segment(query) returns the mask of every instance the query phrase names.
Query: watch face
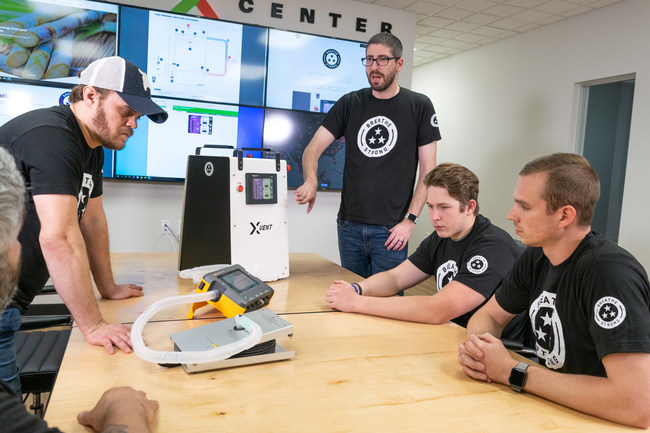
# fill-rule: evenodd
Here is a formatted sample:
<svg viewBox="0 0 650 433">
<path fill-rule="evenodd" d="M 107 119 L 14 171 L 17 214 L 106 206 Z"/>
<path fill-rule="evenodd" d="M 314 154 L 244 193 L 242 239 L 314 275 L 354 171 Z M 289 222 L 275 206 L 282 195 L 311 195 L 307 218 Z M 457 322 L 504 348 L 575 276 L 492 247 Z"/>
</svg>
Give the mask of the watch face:
<svg viewBox="0 0 650 433">
<path fill-rule="evenodd" d="M 525 378 L 526 378 L 526 372 L 515 368 L 511 372 L 511 374 L 509 380 L 510 384 L 516 386 L 520 387 L 523 386 Z"/>
</svg>

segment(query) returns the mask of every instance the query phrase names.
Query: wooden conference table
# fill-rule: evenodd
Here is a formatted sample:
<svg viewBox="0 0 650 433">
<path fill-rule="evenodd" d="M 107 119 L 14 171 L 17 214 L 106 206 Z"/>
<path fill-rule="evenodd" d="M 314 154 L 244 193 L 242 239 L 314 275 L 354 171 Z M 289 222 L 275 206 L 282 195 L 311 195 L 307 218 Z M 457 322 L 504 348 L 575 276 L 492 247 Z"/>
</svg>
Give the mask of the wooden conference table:
<svg viewBox="0 0 650 433">
<path fill-rule="evenodd" d="M 278 343 L 287 350 L 295 350 L 296 356 L 291 360 L 190 374 L 180 367 L 166 368 L 142 360 L 134 354 L 107 355 L 102 347 L 88 346 L 78 328 L 74 328 L 45 417 L 49 424 L 67 432 L 91 431 L 76 422 L 76 413 L 92 407 L 107 388 L 128 385 L 145 392 L 161 405 L 151 425 L 153 432 L 201 432 L 224 431 L 255 432 L 400 432 L 436 431 L 445 432 L 599 432 L 638 431 L 577 412 L 528 394 L 517 394 L 504 386 L 474 381 L 463 374 L 457 363 L 457 344 L 464 339 L 464 329 L 453 324 L 425 325 L 333 311 L 324 302 L 324 291 L 332 280 L 340 278 L 356 281 L 355 275 L 315 254 L 291 254 L 289 279 L 272 283 L 275 293 L 269 308 L 294 325 L 294 336 L 279 338 Z M 138 282 L 144 286 L 145 296 L 137 300 L 100 301 L 100 308 L 107 319 L 131 324 L 143 309 L 158 298 L 193 292 L 191 282 L 176 278 L 174 256 L 170 254 L 156 255 L 116 254 L 113 258 L 114 272 L 120 282 Z M 210 314 L 202 314 L 198 320 L 186 320 L 187 307 L 171 313 L 161 312 L 145 327 L 144 340 L 154 349 L 171 351 L 170 334 L 214 321 Z"/>
</svg>

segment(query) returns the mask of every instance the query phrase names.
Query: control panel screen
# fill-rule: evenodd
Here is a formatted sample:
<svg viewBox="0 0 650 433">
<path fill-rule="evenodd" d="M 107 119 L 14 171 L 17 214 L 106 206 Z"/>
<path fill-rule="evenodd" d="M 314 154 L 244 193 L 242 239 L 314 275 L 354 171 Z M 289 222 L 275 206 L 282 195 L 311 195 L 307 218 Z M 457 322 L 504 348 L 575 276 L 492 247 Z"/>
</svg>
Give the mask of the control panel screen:
<svg viewBox="0 0 650 433">
<path fill-rule="evenodd" d="M 247 204 L 277 204 L 277 175 L 274 173 L 246 173 L 246 191 L 247 189 L 246 200 Z"/>
<path fill-rule="evenodd" d="M 240 293 L 242 293 L 251 288 L 255 287 L 258 284 L 250 278 L 244 273 L 239 270 L 234 271 L 221 276 L 220 277 L 221 280 L 230 287 Z"/>
</svg>

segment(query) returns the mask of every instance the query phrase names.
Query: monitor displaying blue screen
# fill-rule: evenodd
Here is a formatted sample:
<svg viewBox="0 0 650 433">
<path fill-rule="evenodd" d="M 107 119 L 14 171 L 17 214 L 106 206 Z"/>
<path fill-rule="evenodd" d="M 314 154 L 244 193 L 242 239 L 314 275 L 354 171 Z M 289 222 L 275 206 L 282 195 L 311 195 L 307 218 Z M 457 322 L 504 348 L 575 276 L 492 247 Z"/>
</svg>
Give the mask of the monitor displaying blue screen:
<svg viewBox="0 0 650 433">
<path fill-rule="evenodd" d="M 59 85 L 42 85 L 36 86 L 21 82 L 17 82 L 5 77 L 0 77 L 0 127 L 11 119 L 21 114 L 34 110 L 63 104 L 69 105 L 70 88 Z M 109 178 L 113 177 L 113 160 L 114 152 L 108 149 L 104 149 L 105 158 L 104 162 L 103 173 L 105 178 Z"/>
<path fill-rule="evenodd" d="M 285 160 L 291 169 L 288 173 L 287 183 L 289 188 L 297 188 L 303 184 L 302 158 L 303 152 L 324 118 L 325 114 L 279 109 L 265 109 L 263 147 L 279 153 L 281 158 Z M 345 139 L 341 138 L 333 142 L 322 154 L 318 163 L 318 187 L 323 190 L 332 189 L 337 190 L 342 188 L 342 177 L 345 158 Z"/>
</svg>

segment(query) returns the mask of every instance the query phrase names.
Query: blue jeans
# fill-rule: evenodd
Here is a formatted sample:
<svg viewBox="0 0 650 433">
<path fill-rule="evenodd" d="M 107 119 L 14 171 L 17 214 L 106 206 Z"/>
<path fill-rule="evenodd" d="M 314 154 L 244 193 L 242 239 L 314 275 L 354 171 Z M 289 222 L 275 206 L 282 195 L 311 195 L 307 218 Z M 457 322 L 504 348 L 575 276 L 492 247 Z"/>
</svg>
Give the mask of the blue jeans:
<svg viewBox="0 0 650 433">
<path fill-rule="evenodd" d="M 16 360 L 15 333 L 20 329 L 21 323 L 21 316 L 19 310 L 15 308 L 8 308 L 2 314 L 0 321 L 0 379 L 8 383 L 11 388 L 16 392 L 17 396 L 21 396 L 21 387 L 18 368 Z"/>
<path fill-rule="evenodd" d="M 337 218 L 338 240 L 341 265 L 345 268 L 365 278 L 377 273 L 392 269 L 406 260 L 407 256 L 408 244 L 401 251 L 393 250 L 388 250 L 385 244 L 391 233 L 389 226 L 356 223 L 350 222 Z"/>
</svg>

